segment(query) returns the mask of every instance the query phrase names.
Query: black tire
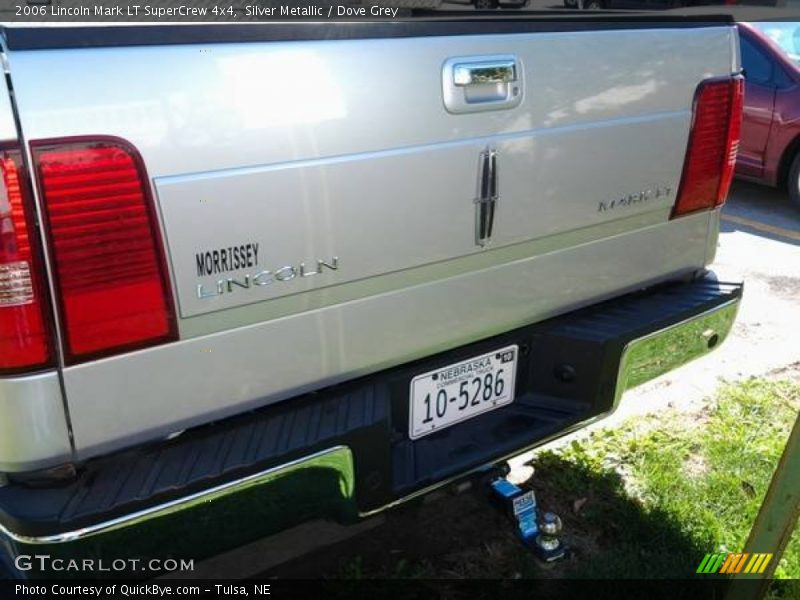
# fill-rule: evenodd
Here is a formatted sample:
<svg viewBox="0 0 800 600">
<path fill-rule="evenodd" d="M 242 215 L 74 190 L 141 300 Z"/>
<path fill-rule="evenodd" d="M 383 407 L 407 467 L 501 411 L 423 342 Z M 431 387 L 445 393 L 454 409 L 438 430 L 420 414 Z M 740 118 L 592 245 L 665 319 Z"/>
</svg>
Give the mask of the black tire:
<svg viewBox="0 0 800 600">
<path fill-rule="evenodd" d="M 788 173 L 786 184 L 790 200 L 795 207 L 800 209 L 800 152 L 794 158 Z"/>
<path fill-rule="evenodd" d="M 476 10 L 492 10 L 497 8 L 498 4 L 497 0 L 474 0 L 474 5 Z"/>
<path fill-rule="evenodd" d="M 603 4 L 601 0 L 584 0 L 583 5 L 583 9 L 588 10 L 600 10 L 603 8 Z"/>
</svg>

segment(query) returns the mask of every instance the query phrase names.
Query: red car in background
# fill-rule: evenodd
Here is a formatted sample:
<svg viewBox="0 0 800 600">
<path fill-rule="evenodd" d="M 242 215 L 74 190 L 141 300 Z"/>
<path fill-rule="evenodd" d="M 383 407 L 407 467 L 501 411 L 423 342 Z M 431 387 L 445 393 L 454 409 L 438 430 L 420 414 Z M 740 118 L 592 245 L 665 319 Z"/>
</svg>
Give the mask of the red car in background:
<svg viewBox="0 0 800 600">
<path fill-rule="evenodd" d="M 737 156 L 736 173 L 739 177 L 773 186 L 786 186 L 793 203 L 800 208 L 800 22 L 759 22 L 739 25 L 742 65 L 745 76 L 744 113 L 739 151 Z"/>
</svg>

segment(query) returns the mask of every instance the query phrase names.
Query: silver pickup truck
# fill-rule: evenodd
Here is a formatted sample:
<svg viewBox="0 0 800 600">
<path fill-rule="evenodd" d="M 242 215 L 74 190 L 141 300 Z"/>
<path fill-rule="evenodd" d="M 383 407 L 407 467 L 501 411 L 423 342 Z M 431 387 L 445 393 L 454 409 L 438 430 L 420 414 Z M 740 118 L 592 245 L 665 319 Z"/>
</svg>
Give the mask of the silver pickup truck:
<svg viewBox="0 0 800 600">
<path fill-rule="evenodd" d="M 5 26 L 0 37 L 5 78 L 0 81 L 0 220 L 0 534 L 6 558 L 32 551 L 68 556 L 207 556 L 316 518 L 349 523 L 490 467 L 612 412 L 624 390 L 706 353 L 725 340 L 740 302 L 742 285 L 719 282 L 705 267 L 715 258 L 720 208 L 728 191 L 739 134 L 742 92 L 736 28 L 726 19 L 551 19 L 523 16 L 502 19 L 434 18 L 388 22 L 156 26 Z"/>
</svg>

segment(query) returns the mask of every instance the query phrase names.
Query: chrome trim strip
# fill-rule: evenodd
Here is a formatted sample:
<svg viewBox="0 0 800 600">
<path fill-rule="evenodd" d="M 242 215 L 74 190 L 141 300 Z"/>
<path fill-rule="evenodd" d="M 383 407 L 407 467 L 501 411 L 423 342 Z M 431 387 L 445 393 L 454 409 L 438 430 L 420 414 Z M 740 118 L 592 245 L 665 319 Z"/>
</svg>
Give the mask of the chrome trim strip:
<svg viewBox="0 0 800 600">
<path fill-rule="evenodd" d="M 0 523 L 0 533 L 16 542 L 24 544 L 54 544 L 70 542 L 105 533 L 124 527 L 134 526 L 148 520 L 164 516 L 171 513 L 188 508 L 197 503 L 212 501 L 239 491 L 245 488 L 262 484 L 276 476 L 285 472 L 316 465 L 322 460 L 338 454 L 346 465 L 346 472 L 341 471 L 346 487 L 344 491 L 350 498 L 354 496 L 355 481 L 352 452 L 348 447 L 339 445 L 260 472 L 207 489 L 190 495 L 77 530 L 46 536 L 30 536 L 17 534 Z"/>
<path fill-rule="evenodd" d="M 480 153 L 480 163 L 478 181 L 478 194 L 474 202 L 476 206 L 475 229 L 475 244 L 481 247 L 485 247 L 490 242 L 492 234 L 495 209 L 498 199 L 497 160 L 497 149 L 490 147 Z"/>
<path fill-rule="evenodd" d="M 616 409 L 624 392 L 704 355 L 720 345 L 727 337 L 734 323 L 742 296 L 738 296 L 710 310 L 629 342 L 623 350 L 618 371 L 614 401 L 610 413 Z"/>
</svg>

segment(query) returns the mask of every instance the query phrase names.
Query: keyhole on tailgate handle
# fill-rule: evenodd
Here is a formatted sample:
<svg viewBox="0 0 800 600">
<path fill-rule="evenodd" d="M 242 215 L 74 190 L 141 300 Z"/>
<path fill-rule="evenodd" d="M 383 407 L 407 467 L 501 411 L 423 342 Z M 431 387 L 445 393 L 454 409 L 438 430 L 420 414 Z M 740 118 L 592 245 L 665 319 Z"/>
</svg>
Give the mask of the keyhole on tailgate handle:
<svg viewBox="0 0 800 600">
<path fill-rule="evenodd" d="M 565 383 L 569 383 L 574 382 L 577 376 L 576 369 L 572 365 L 566 364 L 562 364 L 555 367 L 554 371 L 554 375 L 560 382 Z"/>
</svg>

